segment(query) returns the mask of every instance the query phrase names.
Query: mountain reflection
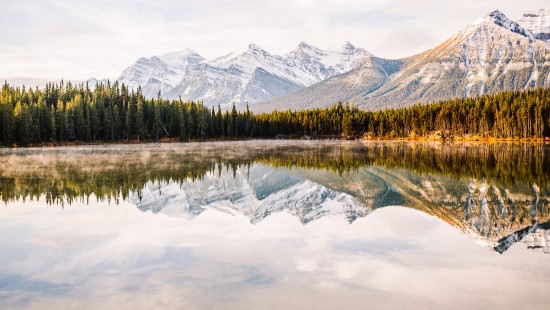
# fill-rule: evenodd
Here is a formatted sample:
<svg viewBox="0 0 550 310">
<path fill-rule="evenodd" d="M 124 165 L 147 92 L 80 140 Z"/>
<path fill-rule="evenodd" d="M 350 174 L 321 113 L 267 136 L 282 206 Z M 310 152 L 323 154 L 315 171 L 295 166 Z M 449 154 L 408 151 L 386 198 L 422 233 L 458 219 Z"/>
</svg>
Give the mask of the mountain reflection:
<svg viewBox="0 0 550 310">
<path fill-rule="evenodd" d="M 305 224 L 325 216 L 340 216 L 351 222 L 380 208 L 393 205 L 400 205 L 419 210 L 443 220 L 470 237 L 501 253 L 520 240 L 532 249 L 550 253 L 549 207 L 550 147 L 542 145 L 518 144 L 455 144 L 392 142 L 347 142 L 252 141 L 224 143 L 81 147 L 32 149 L 4 149 L 0 151 L 0 198 L 7 204 L 14 201 L 44 198 L 48 203 L 69 206 L 74 201 L 105 200 L 117 202 L 122 199 L 133 202 L 139 209 L 192 219 L 208 209 L 247 216 L 253 224 L 274 213 L 287 211 Z"/>
</svg>

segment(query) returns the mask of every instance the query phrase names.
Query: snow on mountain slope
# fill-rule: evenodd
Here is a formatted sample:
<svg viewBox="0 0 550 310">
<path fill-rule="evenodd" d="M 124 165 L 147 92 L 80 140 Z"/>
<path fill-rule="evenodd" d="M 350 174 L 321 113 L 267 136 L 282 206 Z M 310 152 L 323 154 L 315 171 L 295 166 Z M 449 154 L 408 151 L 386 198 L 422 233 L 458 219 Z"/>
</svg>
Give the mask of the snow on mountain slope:
<svg viewBox="0 0 550 310">
<path fill-rule="evenodd" d="M 252 220 L 253 223 L 258 222 L 273 213 L 287 211 L 291 214 L 299 218 L 301 222 L 305 224 L 309 222 L 317 220 L 325 216 L 336 215 L 345 217 L 350 223 L 359 217 L 365 216 L 368 212 L 367 208 L 360 205 L 355 198 L 348 194 L 341 193 L 309 180 L 305 180 L 293 186 L 280 191 L 266 197 L 261 203 Z"/>
<path fill-rule="evenodd" d="M 232 53 L 200 64 L 195 70 L 191 70 L 181 80 L 178 87 L 168 92 L 165 97 L 175 98 L 181 95 L 183 99 L 200 100 L 211 106 L 219 104 L 227 106 L 233 102 L 243 105 L 247 103 L 253 103 L 277 96 L 285 92 L 304 87 L 316 82 L 316 78 L 308 72 L 294 66 L 286 59 L 280 56 L 274 55 L 251 43 L 246 51 L 239 53 Z"/>
<path fill-rule="evenodd" d="M 245 52 L 230 54 L 207 61 L 197 54 L 190 50 L 158 57 L 142 58 L 124 71 L 120 79 L 134 89 L 140 84 L 146 97 L 156 97 L 159 91 L 163 97 L 169 99 L 200 100 L 210 106 L 220 105 L 228 109 L 233 102 L 241 109 L 248 103 L 253 111 L 262 112 L 278 109 L 299 109 L 332 106 L 339 101 L 359 105 L 366 109 L 375 109 L 406 106 L 420 102 L 429 102 L 459 97 L 476 96 L 492 92 L 550 86 L 550 10 L 546 9 L 525 14 L 518 23 L 497 10 L 471 24 L 438 46 L 415 56 L 397 60 L 389 60 L 375 57 L 363 49 L 354 47 L 348 41 L 338 47 L 323 50 L 303 42 L 285 56 L 274 55 L 251 43 Z"/>
<path fill-rule="evenodd" d="M 538 229 L 523 238 L 522 242 L 526 244 L 528 248 L 533 250 L 542 252 L 550 255 L 550 229 L 546 229 Z"/>
<path fill-rule="evenodd" d="M 233 53 L 207 61 L 191 50 L 178 53 L 167 54 L 159 57 L 141 58 L 132 66 L 126 69 L 119 79 L 133 89 L 141 85 L 145 97 L 156 97 L 159 91 L 164 98 L 173 99 L 180 97 L 185 100 L 200 100 L 211 106 L 219 104 L 228 108 L 233 101 L 239 106 L 265 101 L 314 84 L 334 75 L 344 73 L 351 70 L 371 55 L 363 49 L 355 47 L 348 42 L 337 48 L 325 51 L 302 42 L 297 48 L 284 57 L 272 54 L 254 44 L 250 44 L 245 52 Z"/>
<path fill-rule="evenodd" d="M 518 184 L 508 187 L 482 180 L 459 178 L 429 173 L 419 173 L 406 169 L 390 169 L 374 166 L 356 171 L 345 177 L 333 172 L 277 169 L 261 164 L 255 164 L 248 168 L 243 166 L 234 170 L 223 168 L 217 172 L 208 173 L 202 179 L 193 181 L 189 180 L 182 183 L 168 182 L 150 182 L 138 193 L 133 194 L 127 199 L 141 210 L 189 219 L 193 219 L 208 209 L 248 218 L 251 223 L 258 223 L 273 213 L 286 212 L 297 218 L 301 223 L 306 224 L 326 216 L 344 219 L 350 223 L 376 209 L 394 205 L 406 206 L 437 217 L 481 245 L 502 253 L 518 242 L 523 242 L 529 249 L 550 253 L 550 226 L 548 210 L 548 192 L 546 188 L 541 189 L 536 185 Z"/>
<path fill-rule="evenodd" d="M 286 58 L 296 66 L 304 69 L 316 77 L 316 82 L 318 82 L 335 75 L 351 71 L 354 68 L 364 59 L 373 56 L 362 48 L 355 48 L 350 42 L 345 42 L 339 47 L 333 47 L 326 50 L 322 50 L 301 41 L 298 47 L 286 55 Z"/>
<path fill-rule="evenodd" d="M 548 87 L 550 83 L 550 51 L 545 43 L 539 40 L 534 40 L 531 33 L 506 17 L 499 10 L 491 13 L 481 21 L 470 25 L 433 49 L 405 60 L 406 64 L 400 72 L 387 84 L 367 96 L 355 98 L 354 101 L 362 101 L 366 103 L 365 107 L 370 108 L 409 105 L 419 102 L 426 102 L 451 98 L 476 96 L 503 90 L 517 90 L 535 87 Z"/>
<path fill-rule="evenodd" d="M 339 102 L 358 102 L 351 99 L 368 95 L 381 87 L 391 80 L 392 75 L 399 71 L 403 63 L 401 60 L 388 60 L 375 57 L 362 59 L 353 70 L 342 74 L 336 75 L 312 86 L 286 94 L 268 101 L 262 102 L 250 108 L 255 112 L 269 112 L 275 110 L 282 110 L 291 108 L 296 110 L 329 107 Z"/>
<path fill-rule="evenodd" d="M 187 74 L 187 70 L 196 66 L 205 59 L 190 48 L 179 52 L 175 52 L 149 58 L 139 58 L 136 63 L 124 70 L 118 80 L 124 83 L 130 88 L 135 90 L 141 85 L 143 93 L 146 97 L 156 97 L 159 90 L 163 93 L 168 91 L 177 86 L 182 78 Z"/>
<path fill-rule="evenodd" d="M 526 13 L 523 16 L 518 22 L 521 26 L 532 33 L 536 39 L 543 40 L 550 44 L 550 9 L 540 9 L 539 11 Z"/>
<path fill-rule="evenodd" d="M 261 68 L 270 73 L 302 85 L 310 85 L 318 80 L 309 72 L 300 68 L 294 68 L 292 64 L 286 58 L 272 54 L 263 49 L 259 46 L 254 44 L 250 44 L 245 52 L 236 54 L 234 53 L 206 62 L 212 67 L 224 69 L 236 68 L 244 74 L 239 77 L 243 78 L 243 82 L 249 80 L 257 68 Z"/>
<path fill-rule="evenodd" d="M 548 253 L 549 247 L 550 215 L 548 211 L 550 193 L 547 186 L 540 187 L 536 184 L 522 183 L 516 183 L 512 186 L 492 182 L 487 179 L 479 180 L 472 178 L 456 178 L 434 173 L 419 173 L 406 169 L 386 169 L 373 166 L 365 169 L 382 180 L 402 196 L 404 205 L 437 217 L 443 220 L 477 243 L 502 253 L 518 242 L 522 242 L 530 248 Z"/>
<path fill-rule="evenodd" d="M 257 106 L 256 111 L 260 110 L 285 109 L 291 107 L 298 109 L 327 106 L 346 101 L 370 110 L 411 105 L 420 102 L 429 102 L 454 98 L 476 96 L 499 91 L 550 86 L 550 48 L 544 41 L 536 39 L 533 34 L 518 23 L 508 18 L 499 11 L 494 11 L 485 17 L 468 26 L 438 46 L 418 55 L 396 61 L 391 61 L 373 58 L 369 64 L 361 66 L 345 74 L 335 76 L 308 88 L 293 92 Z"/>
</svg>

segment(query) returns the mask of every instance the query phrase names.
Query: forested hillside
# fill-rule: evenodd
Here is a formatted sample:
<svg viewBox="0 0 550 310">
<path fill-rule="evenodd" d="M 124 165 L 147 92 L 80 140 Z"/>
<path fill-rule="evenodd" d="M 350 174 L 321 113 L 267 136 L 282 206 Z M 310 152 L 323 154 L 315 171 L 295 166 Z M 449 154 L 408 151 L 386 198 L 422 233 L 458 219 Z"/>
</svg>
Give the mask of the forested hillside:
<svg viewBox="0 0 550 310">
<path fill-rule="evenodd" d="M 430 136 L 445 139 L 450 139 L 477 136 L 483 138 L 539 138 L 550 137 L 550 90 L 540 89 L 518 92 L 506 92 L 469 99 L 459 99 L 427 105 L 415 105 L 409 108 L 384 110 L 375 112 L 363 111 L 349 105 L 339 103 L 330 108 L 296 111 L 287 110 L 255 115 L 247 109 L 246 111 L 211 109 L 198 102 L 185 102 L 181 100 L 145 99 L 140 90 L 129 92 L 126 86 L 117 82 L 96 85 L 92 90 L 86 84 L 75 85 L 62 83 L 58 84 L 49 83 L 43 90 L 11 87 L 5 82 L 0 93 L 0 144 L 7 146 L 21 146 L 50 143 L 83 142 L 158 141 L 162 139 L 185 141 L 195 140 L 293 137 L 334 138 L 413 138 Z"/>
</svg>

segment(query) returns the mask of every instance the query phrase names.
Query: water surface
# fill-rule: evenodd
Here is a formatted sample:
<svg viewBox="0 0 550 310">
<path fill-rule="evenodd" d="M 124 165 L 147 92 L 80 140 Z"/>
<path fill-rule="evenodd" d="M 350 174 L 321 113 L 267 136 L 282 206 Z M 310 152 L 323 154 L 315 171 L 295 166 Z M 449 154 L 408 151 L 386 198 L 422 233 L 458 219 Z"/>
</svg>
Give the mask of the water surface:
<svg viewBox="0 0 550 310">
<path fill-rule="evenodd" d="M 200 308 L 256 309 L 261 308 L 427 308 L 450 309 L 524 308 L 545 309 L 550 305 L 550 244 L 550 214 L 549 209 L 550 147 L 542 145 L 510 144 L 456 144 L 392 142 L 291 141 L 252 141 L 244 142 L 94 146 L 0 150 L 0 240 L 0 308 Z"/>
</svg>

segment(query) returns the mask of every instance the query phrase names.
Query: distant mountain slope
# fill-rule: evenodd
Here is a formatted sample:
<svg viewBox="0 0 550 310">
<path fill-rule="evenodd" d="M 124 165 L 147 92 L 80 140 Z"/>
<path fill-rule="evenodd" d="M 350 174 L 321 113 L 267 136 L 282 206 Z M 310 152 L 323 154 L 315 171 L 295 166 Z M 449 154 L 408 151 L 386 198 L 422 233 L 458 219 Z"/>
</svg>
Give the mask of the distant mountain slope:
<svg viewBox="0 0 550 310">
<path fill-rule="evenodd" d="M 266 112 L 276 109 L 301 109 L 331 106 L 339 101 L 348 101 L 365 109 L 378 109 L 404 106 L 454 98 L 471 97 L 504 90 L 517 90 L 535 87 L 548 87 L 550 83 L 550 10 L 544 9 L 526 14 L 518 21 L 511 20 L 498 10 L 469 25 L 438 46 L 423 53 L 399 60 L 389 60 L 376 57 L 361 48 L 357 48 L 347 42 L 336 48 L 320 49 L 303 42 L 285 56 L 274 55 L 254 44 L 250 44 L 247 50 L 208 60 L 191 50 L 140 59 L 122 73 L 118 80 L 135 89 L 141 85 L 145 97 L 156 97 L 159 93 L 166 99 L 200 100 L 209 106 L 219 105 L 228 109 L 233 102 L 242 110 L 248 103 L 254 112 Z"/>
<path fill-rule="evenodd" d="M 357 97 L 365 96 L 375 91 L 384 85 L 390 80 L 392 75 L 399 71 L 404 63 L 402 60 L 389 60 L 373 57 L 364 60 L 358 67 L 351 71 L 340 75 L 335 76 L 324 81 L 311 86 L 279 97 L 269 101 L 259 103 L 251 107 L 254 112 L 267 112 L 277 109 L 299 109 L 328 107 L 333 105 L 339 101 L 347 101 Z"/>
<path fill-rule="evenodd" d="M 532 34 L 496 10 L 482 20 L 469 26 L 435 48 L 406 60 L 407 65 L 389 82 L 376 91 L 368 95 L 352 98 L 352 102 L 363 103 L 366 108 L 394 107 L 451 98 L 476 96 L 499 91 L 524 89 L 531 87 L 546 87 L 550 85 L 550 48 L 542 41 L 533 39 Z"/>
<path fill-rule="evenodd" d="M 220 104 L 227 107 L 233 102 L 242 107 L 248 103 L 253 104 L 271 99 L 296 90 L 312 85 L 332 76 L 350 71 L 367 58 L 371 57 L 371 54 L 346 42 L 339 47 L 326 50 L 320 49 L 302 42 L 299 46 L 284 57 L 272 54 L 254 44 L 250 44 L 245 52 L 233 53 L 211 60 L 206 60 L 192 50 L 140 59 L 122 73 L 118 80 L 127 84 L 135 90 L 140 84 L 145 97 L 156 97 L 160 91 L 164 98 L 175 99 L 180 97 L 185 100 L 200 100 L 211 106 Z"/>
<path fill-rule="evenodd" d="M 140 58 L 132 65 L 124 70 L 118 80 L 124 83 L 134 90 L 141 85 L 143 93 L 146 97 L 156 97 L 159 91 L 163 94 L 177 86 L 182 78 L 188 74 L 188 69 L 196 67 L 204 58 L 190 48 L 182 51 L 170 53 L 160 56 L 154 56 L 150 58 Z"/>
<path fill-rule="evenodd" d="M 438 46 L 423 53 L 405 59 L 393 61 L 379 59 L 345 74 L 332 77 L 311 87 L 297 91 L 256 106 L 254 111 L 268 111 L 274 109 L 300 109 L 333 105 L 339 101 L 347 101 L 367 109 L 375 109 L 406 106 L 420 102 L 427 102 L 452 98 L 475 96 L 498 91 L 522 89 L 533 87 L 548 87 L 550 83 L 550 47 L 518 23 L 508 18 L 498 10 L 468 26 Z"/>
</svg>

